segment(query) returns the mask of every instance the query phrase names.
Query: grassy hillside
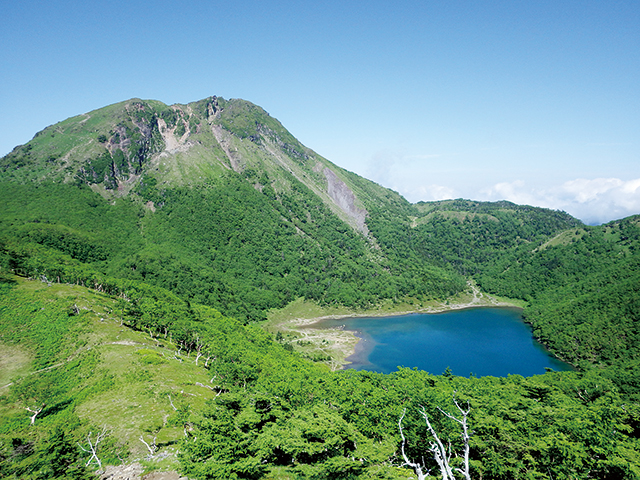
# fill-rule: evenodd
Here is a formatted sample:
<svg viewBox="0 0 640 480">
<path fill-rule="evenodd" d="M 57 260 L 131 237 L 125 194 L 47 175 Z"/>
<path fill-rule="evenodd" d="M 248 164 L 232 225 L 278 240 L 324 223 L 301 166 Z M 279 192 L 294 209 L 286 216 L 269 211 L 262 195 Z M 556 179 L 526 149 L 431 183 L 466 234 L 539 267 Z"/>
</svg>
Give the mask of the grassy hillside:
<svg viewBox="0 0 640 480">
<path fill-rule="evenodd" d="M 0 472 L 4 478 L 88 478 L 99 466 L 86 451 L 101 432 L 105 435 L 96 452 L 103 466 L 140 461 L 149 469 L 176 469 L 192 478 L 406 478 L 412 475 L 399 456 L 401 441 L 397 422 L 405 410 L 403 425 L 407 456 L 416 460 L 427 453 L 430 436 L 419 416 L 420 406 L 424 406 L 438 435 L 460 454 L 463 447 L 457 423 L 448 421 L 437 407 L 458 415 L 452 398 L 470 407 L 472 476 L 488 478 L 522 477 L 528 474 L 604 478 L 637 478 L 640 473 L 638 434 L 638 406 L 621 398 L 614 385 L 602 375 L 573 372 L 551 373 L 535 377 L 481 378 L 441 377 L 405 368 L 391 375 L 352 371 L 334 372 L 289 353 L 259 329 L 244 326 L 208 308 L 183 301 L 163 290 L 134 283 L 117 297 L 81 287 L 4 276 L 1 285 L 0 330 L 4 356 L 17 360 L 11 382 L 0 389 Z M 39 412 L 31 426 L 27 407 Z M 454 457 L 453 465 L 460 465 L 461 457 Z"/>
<path fill-rule="evenodd" d="M 191 104 L 167 106 L 159 102 L 135 99 L 72 118 L 47 128 L 0 160 L 1 201 L 8 206 L 0 215 L 6 244 L 26 240 L 58 248 L 85 262 L 59 240 L 72 234 L 87 248 L 102 255 L 88 260 L 103 273 L 150 282 L 244 320 L 263 320 L 265 309 L 280 308 L 299 296 L 327 305 L 367 308 L 390 299 L 397 301 L 407 297 L 422 301 L 445 298 L 466 289 L 466 276 L 477 271 L 480 251 L 485 258 L 514 246 L 511 237 L 534 242 L 579 224 L 574 218 L 547 210 L 503 205 L 498 208 L 483 204 L 468 205 L 477 231 L 479 210 L 495 211 L 490 222 L 479 221 L 493 231 L 463 248 L 443 230 L 438 218 L 461 205 L 413 206 L 398 194 L 340 168 L 300 144 L 278 121 L 250 102 L 212 97 Z M 445 211 L 434 218 L 432 210 Z"/>
<path fill-rule="evenodd" d="M 562 212 L 502 202 L 455 200 L 410 204 L 398 194 L 340 168 L 300 144 L 277 120 L 251 102 L 212 97 L 183 106 L 133 99 L 60 122 L 47 128 L 0 160 L 0 475 L 9 478 L 84 478 L 98 467 L 85 450 L 104 431 L 99 458 L 107 465 L 146 459 L 148 468 L 173 467 L 194 478 L 406 478 L 412 473 L 402 457 L 398 421 L 405 411 L 405 453 L 437 469 L 428 450 L 431 436 L 420 414 L 421 405 L 445 442 L 451 442 L 453 466 L 462 466 L 463 444 L 457 422 L 447 420 L 439 408 L 458 415 L 454 397 L 469 407 L 471 469 L 475 478 L 640 478 L 638 411 L 640 363 L 638 338 L 640 228 L 637 216 L 591 228 Z M 580 371 L 522 377 L 467 379 L 402 369 L 392 375 L 331 371 L 321 362 L 312 363 L 279 343 L 258 325 L 272 308 L 348 311 L 443 301 L 463 292 L 471 280 L 487 292 L 526 301 L 524 314 L 536 334 L 557 355 L 575 364 Z M 157 452 L 144 445 L 155 440 Z"/>
<path fill-rule="evenodd" d="M 92 431 L 92 441 L 104 428 L 107 434 L 98 451 L 100 460 L 108 464 L 120 464 L 120 458 L 144 459 L 148 452 L 140 437 L 150 443 L 156 438 L 156 445 L 168 456 L 162 466 L 176 462 L 177 443 L 184 437 L 184 413 L 202 408 L 206 400 L 216 395 L 208 388 L 210 376 L 201 363 L 196 367 L 193 357 L 177 353 L 178 347 L 166 338 L 151 338 L 148 333 L 136 331 L 123 325 L 114 299 L 82 287 L 3 277 L 0 286 L 2 290 L 0 306 L 0 343 L 4 361 L 13 367 L 3 371 L 0 393 L 0 471 L 10 478 L 13 471 L 20 478 L 54 478 L 37 476 L 36 471 L 43 469 L 42 459 L 51 437 L 62 432 L 73 453 L 61 470 L 76 468 L 80 471 L 90 457 L 76 446 L 78 442 L 88 449 L 87 436 Z M 34 425 L 30 425 L 31 413 L 25 409 L 42 410 L 35 418 Z"/>
<path fill-rule="evenodd" d="M 465 280 L 450 269 L 432 266 L 429 262 L 397 261 L 369 230 L 368 208 L 392 207 L 401 218 L 411 206 L 396 194 L 340 169 L 302 145 L 262 109 L 247 102 L 213 97 L 187 105 L 166 106 L 158 102 L 131 100 L 61 122 L 41 132 L 30 142 L 1 159 L 2 202 L 8 206 L 0 216 L 6 243 L 29 241 L 55 247 L 83 262 L 88 260 L 103 273 L 151 282 L 245 320 L 263 320 L 265 309 L 281 307 L 300 296 L 325 304 L 335 303 L 355 308 L 374 305 L 381 300 L 409 295 L 425 299 L 445 297 L 465 289 Z M 79 256 L 60 240 L 70 229 L 83 246 L 103 256 L 89 259 Z"/>
</svg>

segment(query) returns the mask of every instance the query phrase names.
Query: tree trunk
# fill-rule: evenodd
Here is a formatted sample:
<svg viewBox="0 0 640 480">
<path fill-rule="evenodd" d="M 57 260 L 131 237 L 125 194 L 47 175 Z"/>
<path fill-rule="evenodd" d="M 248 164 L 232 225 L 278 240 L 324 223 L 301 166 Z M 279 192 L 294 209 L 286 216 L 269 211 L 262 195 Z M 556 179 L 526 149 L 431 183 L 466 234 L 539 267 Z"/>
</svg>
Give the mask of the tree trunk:
<svg viewBox="0 0 640 480">
<path fill-rule="evenodd" d="M 446 448 L 439 438 L 437 433 L 431 424 L 425 409 L 421 407 L 420 412 L 434 441 L 430 443 L 430 449 L 434 459 L 438 465 L 443 480 L 455 480 L 453 470 L 450 465 L 451 451 L 451 444 Z M 462 436 L 464 444 L 464 469 L 456 468 L 454 469 L 463 476 L 465 480 L 471 480 L 469 469 L 469 444 L 470 438 L 467 421 L 471 409 L 468 404 L 466 410 L 460 407 L 455 397 L 454 391 L 453 400 L 461 415 L 461 419 L 454 416 L 437 407 L 440 412 L 449 418 L 460 424 L 462 428 Z M 403 464 L 413 468 L 419 480 L 424 480 L 429 473 L 429 469 L 423 474 L 424 465 L 410 461 L 405 452 L 405 446 L 406 440 L 403 433 L 402 422 L 407 409 L 404 409 L 399 421 L 399 429 L 402 440 L 401 451 L 405 463 Z"/>
<path fill-rule="evenodd" d="M 28 407 L 25 407 L 25 409 L 33 414 L 30 418 L 30 425 L 34 425 L 36 417 L 44 408 L 45 407 L 45 403 L 44 403 L 39 407 L 38 407 L 34 410 Z"/>
</svg>

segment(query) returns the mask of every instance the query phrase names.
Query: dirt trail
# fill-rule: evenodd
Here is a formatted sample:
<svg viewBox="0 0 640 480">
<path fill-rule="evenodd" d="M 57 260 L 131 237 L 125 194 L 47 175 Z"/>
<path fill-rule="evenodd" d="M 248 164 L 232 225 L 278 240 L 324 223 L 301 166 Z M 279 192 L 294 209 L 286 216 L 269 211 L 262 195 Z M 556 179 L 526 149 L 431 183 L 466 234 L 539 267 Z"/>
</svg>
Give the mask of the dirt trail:
<svg viewBox="0 0 640 480">
<path fill-rule="evenodd" d="M 180 476 L 176 471 L 162 472 L 154 472 L 144 475 L 143 476 L 144 468 L 140 463 L 133 463 L 128 465 L 112 466 L 107 466 L 104 472 L 100 477 L 100 480 L 188 480 L 187 477 Z"/>
</svg>

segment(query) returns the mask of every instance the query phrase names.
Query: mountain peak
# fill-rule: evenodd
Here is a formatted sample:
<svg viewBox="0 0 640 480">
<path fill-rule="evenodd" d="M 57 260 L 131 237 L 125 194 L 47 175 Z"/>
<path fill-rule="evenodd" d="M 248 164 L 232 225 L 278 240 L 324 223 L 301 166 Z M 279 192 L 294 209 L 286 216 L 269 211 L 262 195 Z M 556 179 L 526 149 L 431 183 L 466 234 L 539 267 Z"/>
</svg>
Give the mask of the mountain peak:
<svg viewBox="0 0 640 480">
<path fill-rule="evenodd" d="M 301 184 L 312 191 L 341 219 L 363 234 L 369 233 L 365 223 L 367 212 L 344 171 L 303 145 L 264 109 L 246 100 L 212 96 L 186 104 L 167 105 L 159 101 L 134 98 L 67 119 L 44 129 L 25 145 L 19 146 L 0 160 L 0 179 L 23 182 L 41 182 L 46 181 L 85 184 L 107 198 L 126 196 L 145 189 L 151 184 L 164 187 L 204 185 L 231 171 L 242 176 L 260 191 L 273 192 L 277 195 L 285 193 Z"/>
</svg>

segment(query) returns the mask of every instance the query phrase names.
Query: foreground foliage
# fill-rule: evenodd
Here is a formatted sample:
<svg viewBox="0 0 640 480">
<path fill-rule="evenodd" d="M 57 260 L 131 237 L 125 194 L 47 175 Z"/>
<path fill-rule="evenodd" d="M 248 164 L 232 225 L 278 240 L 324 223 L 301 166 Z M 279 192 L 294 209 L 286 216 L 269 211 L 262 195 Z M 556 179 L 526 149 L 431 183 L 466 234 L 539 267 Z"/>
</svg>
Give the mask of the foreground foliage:
<svg viewBox="0 0 640 480">
<path fill-rule="evenodd" d="M 525 378 L 515 375 L 506 378 L 438 376 L 406 368 L 389 375 L 351 371 L 332 372 L 286 351 L 260 328 L 242 325 L 207 307 L 188 303 L 160 289 L 132 283 L 124 291 L 128 300 L 114 300 L 110 322 L 148 331 L 155 337 L 173 339 L 184 353 L 190 350 L 191 363 L 201 353 L 197 369 L 209 370 L 212 392 L 202 410 L 172 408 L 164 395 L 164 411 L 178 426 L 175 439 L 183 437 L 180 453 L 181 470 L 191 478 L 268 478 L 274 475 L 292 478 L 406 478 L 410 473 L 400 454 L 398 420 L 406 408 L 404 428 L 408 458 L 422 458 L 434 473 L 438 468 L 428 454 L 430 436 L 420 414 L 423 407 L 443 441 L 451 443 L 453 452 L 462 452 L 459 426 L 439 411 L 454 411 L 453 398 L 470 406 L 469 425 L 473 432 L 470 444 L 471 478 L 638 478 L 640 474 L 639 406 L 624 399 L 613 382 L 600 372 L 560 372 Z M 56 294 L 60 301 L 36 300 L 44 294 L 30 289 L 29 285 L 41 285 L 45 292 L 54 290 L 39 280 L 17 285 L 9 279 L 3 283 L 2 343 L 30 345 L 39 353 L 34 358 L 34 374 L 18 380 L 2 398 L 5 412 L 2 432 L 3 474 L 9 478 L 58 478 L 42 469 L 54 448 L 68 472 L 81 479 L 89 456 L 79 449 L 90 429 L 91 418 L 82 417 L 83 405 L 120 387 L 120 379 L 109 374 L 103 353 L 83 349 L 82 332 L 90 334 L 87 314 L 74 315 L 74 298 Z M 169 361 L 152 350 L 142 352 L 139 375 L 127 376 L 127 382 L 148 383 L 152 370 Z M 118 446 L 114 439 L 102 449 L 103 463 L 126 457 L 135 437 L 130 437 L 130 443 Z M 47 406 L 31 428 L 23 405 L 46 402 Z M 37 312 L 26 326 L 16 313 L 21 307 Z M 460 458 L 452 457 L 452 466 L 460 466 Z"/>
<path fill-rule="evenodd" d="M 0 160 L 0 344 L 15 372 L 0 388 L 0 475 L 7 478 L 85 478 L 99 465 L 144 458 L 155 461 L 158 449 L 171 457 L 179 447 L 179 469 L 192 479 L 234 478 L 406 478 L 414 474 L 402 455 L 398 422 L 402 414 L 407 459 L 424 459 L 425 468 L 437 473 L 423 414 L 452 453 L 464 451 L 459 425 L 442 413 L 455 411 L 454 398 L 468 406 L 470 477 L 487 479 L 640 478 L 640 336 L 640 219 L 633 217 L 590 228 L 565 213 L 501 202 L 446 201 L 411 204 L 397 194 L 341 169 L 307 149 L 263 110 L 245 101 L 210 98 L 184 106 L 132 100 L 53 125 Z M 556 355 L 576 366 L 578 370 L 530 377 L 466 378 L 402 369 L 389 375 L 350 371 L 332 372 L 287 350 L 258 325 L 268 311 L 299 298 L 358 309 L 386 302 L 443 300 L 464 290 L 469 279 L 488 292 L 525 301 L 524 317 L 535 333 Z M 97 462 L 90 454 L 98 432 L 104 432 Z M 451 467 L 462 467 L 460 455 L 451 455 Z"/>
</svg>

